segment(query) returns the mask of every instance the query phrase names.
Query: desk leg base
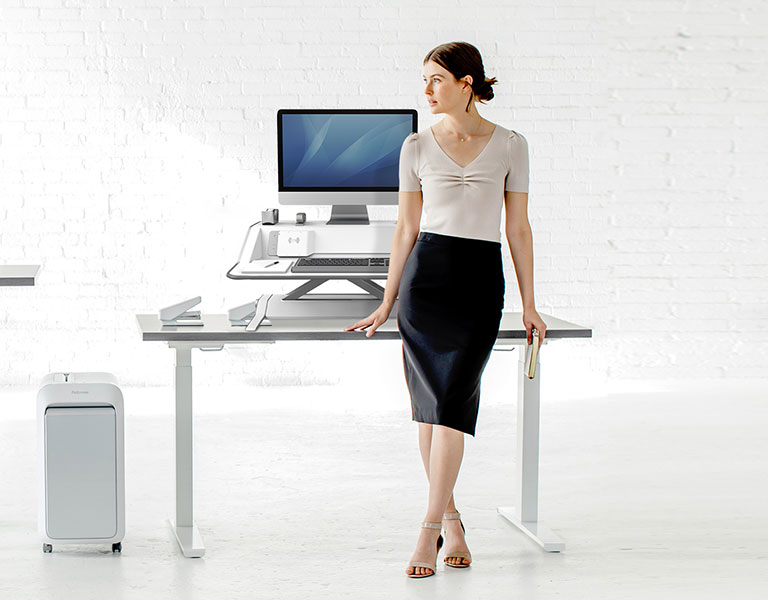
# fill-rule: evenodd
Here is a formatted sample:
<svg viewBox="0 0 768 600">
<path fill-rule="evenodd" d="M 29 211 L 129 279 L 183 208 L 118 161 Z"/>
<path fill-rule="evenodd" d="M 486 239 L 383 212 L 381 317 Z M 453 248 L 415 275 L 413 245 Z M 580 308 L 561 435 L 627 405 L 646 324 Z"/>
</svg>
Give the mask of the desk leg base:
<svg viewBox="0 0 768 600">
<path fill-rule="evenodd" d="M 534 521 L 530 522 L 523 522 L 516 517 L 514 507 L 498 507 L 499 514 L 522 531 L 542 547 L 546 552 L 560 552 L 565 550 L 565 542 L 556 534 L 542 523 Z"/>
<path fill-rule="evenodd" d="M 167 519 L 173 531 L 180 548 L 185 557 L 203 557 L 205 554 L 205 549 L 197 526 L 184 526 L 176 527 L 174 519 Z"/>
</svg>

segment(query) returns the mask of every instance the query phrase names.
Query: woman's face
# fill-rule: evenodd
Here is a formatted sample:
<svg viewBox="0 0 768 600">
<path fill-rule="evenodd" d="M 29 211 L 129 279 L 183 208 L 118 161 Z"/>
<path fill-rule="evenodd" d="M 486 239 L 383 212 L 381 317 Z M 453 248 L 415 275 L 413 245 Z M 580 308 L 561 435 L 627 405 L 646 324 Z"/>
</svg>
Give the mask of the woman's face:
<svg viewBox="0 0 768 600">
<path fill-rule="evenodd" d="M 423 79 L 425 86 L 425 92 L 432 114 L 449 113 L 455 110 L 463 111 L 472 92 L 471 85 L 472 77 L 468 75 L 457 81 L 451 73 L 430 59 L 424 66 Z"/>
</svg>

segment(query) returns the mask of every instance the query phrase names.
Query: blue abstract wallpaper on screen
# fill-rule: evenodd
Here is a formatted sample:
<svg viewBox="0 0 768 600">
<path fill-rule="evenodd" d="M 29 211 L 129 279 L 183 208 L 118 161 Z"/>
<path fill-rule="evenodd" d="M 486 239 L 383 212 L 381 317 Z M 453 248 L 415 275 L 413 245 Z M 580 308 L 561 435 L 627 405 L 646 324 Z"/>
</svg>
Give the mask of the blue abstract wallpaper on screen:
<svg viewBox="0 0 768 600">
<path fill-rule="evenodd" d="M 412 131 L 411 115 L 394 114 L 282 114 L 282 140 L 283 186 L 289 188 L 369 188 L 384 187 L 397 188 L 399 183 L 399 155 L 403 141 Z"/>
</svg>

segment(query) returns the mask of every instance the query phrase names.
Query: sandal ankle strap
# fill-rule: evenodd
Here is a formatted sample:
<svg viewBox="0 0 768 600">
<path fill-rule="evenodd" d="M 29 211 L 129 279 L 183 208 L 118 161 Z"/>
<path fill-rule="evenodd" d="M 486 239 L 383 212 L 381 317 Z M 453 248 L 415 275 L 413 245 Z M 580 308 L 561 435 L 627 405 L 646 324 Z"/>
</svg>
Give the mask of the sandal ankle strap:
<svg viewBox="0 0 768 600">
<path fill-rule="evenodd" d="M 423 522 L 422 523 L 422 527 L 426 528 L 435 529 L 442 529 L 442 523 L 440 522 L 429 522 L 425 521 Z"/>
<path fill-rule="evenodd" d="M 457 511 L 458 512 L 450 513 L 444 513 L 443 518 L 445 520 L 460 520 L 461 516 L 461 514 Z"/>
</svg>

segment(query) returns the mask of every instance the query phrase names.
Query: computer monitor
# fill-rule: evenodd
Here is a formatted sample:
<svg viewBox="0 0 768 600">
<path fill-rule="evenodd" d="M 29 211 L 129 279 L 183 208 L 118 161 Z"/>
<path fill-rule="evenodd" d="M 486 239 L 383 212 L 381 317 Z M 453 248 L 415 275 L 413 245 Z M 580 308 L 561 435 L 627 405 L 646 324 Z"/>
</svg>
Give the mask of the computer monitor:
<svg viewBox="0 0 768 600">
<path fill-rule="evenodd" d="M 398 204 L 399 158 L 402 143 L 409 134 L 418 130 L 417 111 L 412 109 L 280 109 L 277 114 L 278 150 L 278 200 L 281 205 L 332 205 L 332 213 L 328 224 L 369 224 L 367 205 Z"/>
</svg>

